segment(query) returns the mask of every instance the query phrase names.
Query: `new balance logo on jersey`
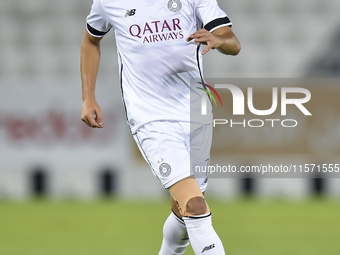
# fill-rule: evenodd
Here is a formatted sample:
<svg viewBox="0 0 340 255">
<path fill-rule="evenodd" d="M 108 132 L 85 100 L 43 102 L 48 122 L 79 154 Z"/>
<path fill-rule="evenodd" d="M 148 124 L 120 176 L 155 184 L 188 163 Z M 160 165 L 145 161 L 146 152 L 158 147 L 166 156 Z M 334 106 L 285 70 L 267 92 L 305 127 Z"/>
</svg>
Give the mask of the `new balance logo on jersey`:
<svg viewBox="0 0 340 255">
<path fill-rule="evenodd" d="M 127 10 L 125 16 L 126 17 L 130 16 L 134 16 L 136 12 L 136 9 L 130 9 L 132 10 Z"/>
<path fill-rule="evenodd" d="M 212 249 L 215 248 L 215 244 L 213 244 L 208 246 L 207 246 L 203 249 L 201 253 L 203 253 L 204 252 Z"/>
</svg>

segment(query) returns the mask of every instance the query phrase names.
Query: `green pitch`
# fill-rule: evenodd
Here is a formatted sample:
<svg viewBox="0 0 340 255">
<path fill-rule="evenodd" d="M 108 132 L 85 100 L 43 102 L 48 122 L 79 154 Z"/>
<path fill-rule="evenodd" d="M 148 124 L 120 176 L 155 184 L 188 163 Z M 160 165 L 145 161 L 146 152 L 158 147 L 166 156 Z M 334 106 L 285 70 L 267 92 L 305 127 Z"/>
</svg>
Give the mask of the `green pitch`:
<svg viewBox="0 0 340 255">
<path fill-rule="evenodd" d="M 81 202 L 62 202 L 34 201 L 22 203 L 0 202 L 0 255 L 150 255 L 157 255 L 162 239 L 162 224 L 170 212 L 167 201 L 153 202 L 126 202 L 114 200 L 113 201 Z M 224 244 L 227 255 L 340 255 L 340 202 L 320 200 L 314 200 L 303 202 L 267 202 L 252 200 L 243 200 L 232 202 L 208 201 L 213 214 L 213 223 Z M 190 246 L 184 254 L 189 255 L 194 254 Z"/>
</svg>

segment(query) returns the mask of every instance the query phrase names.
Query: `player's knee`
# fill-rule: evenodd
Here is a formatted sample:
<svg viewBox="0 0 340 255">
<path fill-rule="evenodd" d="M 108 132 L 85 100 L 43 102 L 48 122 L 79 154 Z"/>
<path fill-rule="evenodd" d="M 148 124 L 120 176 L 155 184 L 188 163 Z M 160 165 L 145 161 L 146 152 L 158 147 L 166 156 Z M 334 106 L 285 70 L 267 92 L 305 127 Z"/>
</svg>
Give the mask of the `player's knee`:
<svg viewBox="0 0 340 255">
<path fill-rule="evenodd" d="M 194 197 L 190 199 L 189 199 L 186 205 L 186 213 L 188 213 L 192 215 L 200 215 L 205 214 L 207 210 L 207 206 L 204 198 L 202 197 Z"/>
</svg>

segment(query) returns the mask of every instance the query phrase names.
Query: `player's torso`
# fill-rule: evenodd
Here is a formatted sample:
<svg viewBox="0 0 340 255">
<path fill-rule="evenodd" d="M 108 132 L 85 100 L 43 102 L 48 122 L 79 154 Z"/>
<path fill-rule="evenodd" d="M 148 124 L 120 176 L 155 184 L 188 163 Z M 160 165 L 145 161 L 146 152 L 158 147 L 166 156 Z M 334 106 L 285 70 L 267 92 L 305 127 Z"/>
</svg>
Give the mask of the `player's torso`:
<svg viewBox="0 0 340 255">
<path fill-rule="evenodd" d="M 100 0 L 107 20 L 114 29 L 119 56 L 123 96 L 131 128 L 135 128 L 143 123 L 155 120 L 177 120 L 186 121 L 190 120 L 190 78 L 200 78 L 200 66 L 201 54 L 198 54 L 197 46 L 194 41 L 186 42 L 188 36 L 200 29 L 200 23 L 196 17 L 195 9 L 190 0 Z"/>
<path fill-rule="evenodd" d="M 156 51 L 159 49 L 163 50 L 168 46 L 177 47 L 177 51 L 183 46 L 187 46 L 186 38 L 192 33 L 197 31 L 195 14 L 192 6 L 189 0 L 101 0 L 104 9 L 108 15 L 108 19 L 114 29 L 118 47 L 120 51 L 128 51 L 132 53 L 134 48 L 139 51 L 142 49 Z"/>
</svg>

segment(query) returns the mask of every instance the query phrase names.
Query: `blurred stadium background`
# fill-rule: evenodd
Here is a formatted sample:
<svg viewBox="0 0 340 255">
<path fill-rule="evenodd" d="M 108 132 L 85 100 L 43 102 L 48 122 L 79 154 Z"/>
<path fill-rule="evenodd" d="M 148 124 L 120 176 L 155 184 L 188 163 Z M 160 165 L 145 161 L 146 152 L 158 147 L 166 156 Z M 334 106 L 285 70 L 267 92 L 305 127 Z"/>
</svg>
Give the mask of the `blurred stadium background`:
<svg viewBox="0 0 340 255">
<path fill-rule="evenodd" d="M 0 201 L 0 254 L 48 254 L 89 254 L 97 253 L 110 254 L 111 239 L 104 234 L 113 235 L 113 230 L 108 227 L 111 223 L 121 231 L 123 238 L 138 238 L 132 227 L 127 230 L 106 216 L 132 210 L 141 210 L 141 215 L 153 220 L 154 211 L 160 213 L 156 217 L 153 237 L 160 243 L 161 239 L 160 227 L 168 212 L 166 203 L 168 196 L 151 173 L 148 166 L 139 155 L 125 121 L 125 114 L 121 101 L 116 50 L 113 31 L 102 40 L 102 57 L 97 87 L 97 99 L 103 110 L 105 125 L 104 130 L 91 130 L 80 121 L 81 89 L 79 69 L 80 44 L 85 27 L 85 19 L 90 9 L 92 0 L 24 0 L 2 0 L 0 7 Z M 228 1 L 220 0 L 219 4 L 227 12 L 233 23 L 233 29 L 242 44 L 242 51 L 238 57 L 225 57 L 212 50 L 205 58 L 204 72 L 206 77 L 233 78 L 275 78 L 340 77 L 340 0 L 234 0 Z M 231 219 L 217 227 L 222 232 L 230 226 L 230 232 L 222 234 L 223 238 L 233 241 L 233 245 L 246 245 L 241 249 L 228 248 L 229 254 L 338 254 L 339 250 L 336 246 L 339 235 L 339 220 L 334 213 L 340 209 L 336 201 L 340 196 L 340 179 L 328 179 L 320 176 L 301 179 L 256 179 L 246 178 L 224 179 L 211 179 L 207 195 L 214 201 L 211 205 L 223 214 L 215 218 L 223 221 L 224 213 L 237 221 L 247 219 L 245 225 L 238 225 Z M 340 129 L 339 112 L 334 107 L 334 114 L 327 117 L 333 120 L 334 136 L 324 141 L 323 148 L 328 148 L 327 143 L 331 143 L 332 160 L 338 160 L 340 155 Z M 112 254 L 151 254 L 157 252 L 158 245 L 147 244 L 148 240 L 144 237 L 126 250 L 118 243 L 118 250 Z M 69 233 L 70 242 L 65 245 L 78 244 L 69 251 L 51 235 L 48 241 L 33 238 L 43 236 L 44 226 L 54 228 L 61 223 L 61 230 L 54 235 Z M 61 206 L 44 200 L 43 206 L 39 202 L 26 203 L 29 199 L 38 195 L 50 200 L 85 200 L 94 203 L 91 208 L 83 204 Z M 233 202 L 245 194 L 249 194 L 266 201 L 270 198 L 300 201 L 299 204 L 289 203 L 258 204 L 251 201 Z M 101 237 L 89 236 L 72 239 L 71 233 L 77 236 L 78 230 L 86 234 L 93 226 L 104 229 L 102 242 L 98 241 Z M 146 209 L 137 203 L 126 204 L 120 201 L 152 200 Z M 305 202 L 316 193 L 332 201 Z M 93 202 L 104 196 L 113 197 L 118 206 L 110 202 Z M 91 249 L 84 248 L 89 240 L 98 240 Z M 85 216 L 79 217 L 83 212 L 93 220 L 88 223 Z M 267 246 L 266 239 L 271 241 L 266 250 L 255 250 Z M 284 233 L 280 232 L 281 227 L 287 227 L 286 222 L 290 222 Z M 308 154 L 305 159 L 313 159 L 314 154 Z M 89 224 L 89 229 L 76 225 Z M 52 248 L 55 239 L 59 248 Z M 19 205 L 7 201 L 22 201 Z M 103 217 L 100 223 L 96 221 L 96 217 Z M 253 157 L 267 157 L 265 153 Z M 130 211 L 126 217 L 134 217 Z M 41 248 L 28 249 L 34 245 Z M 26 232 L 20 227 L 25 224 Z M 27 229 L 35 229 L 38 234 Z M 244 209 L 253 217 L 245 214 Z M 237 163 L 250 164 L 246 161 Z M 300 217 L 294 216 L 297 211 Z M 116 240 L 122 237 L 115 235 Z M 229 202 L 218 205 L 222 201 Z"/>
<path fill-rule="evenodd" d="M 102 130 L 90 130 L 80 120 L 81 94 L 79 72 L 79 48 L 85 25 L 85 18 L 91 6 L 91 1 L 72 1 L 13 0 L 0 2 L 1 47 L 0 52 L 0 84 L 1 88 L 0 101 L 0 135 L 1 139 L 0 198 L 21 199 L 26 198 L 36 193 L 43 193 L 54 198 L 70 197 L 81 198 L 92 198 L 111 193 L 121 197 L 134 197 L 161 198 L 166 194 L 150 173 L 148 165 L 139 157 L 125 122 L 123 106 L 121 102 L 116 51 L 113 32 L 109 33 L 102 42 L 102 58 L 97 89 L 97 98 L 103 109 L 107 127 Z M 236 1 L 219 1 L 220 6 L 228 13 L 234 24 L 233 28 L 242 43 L 242 51 L 238 57 L 225 57 L 216 52 L 212 51 L 205 57 L 205 77 L 234 78 L 276 77 L 284 78 L 317 76 L 322 77 L 338 77 L 340 73 L 340 19 L 339 14 L 340 2 L 336 0 L 301 0 L 297 1 L 277 0 L 273 1 L 265 0 L 253 1 L 240 0 Z M 284 195 L 291 197 L 306 197 L 317 187 L 330 195 L 340 195 L 339 183 L 320 187 L 309 180 L 283 180 L 274 185 L 269 180 L 259 180 L 258 188 L 251 191 L 263 196 Z M 227 199 L 234 198 L 241 194 L 244 186 L 240 180 L 212 180 L 222 182 L 221 185 L 211 185 L 209 193 Z"/>
</svg>

